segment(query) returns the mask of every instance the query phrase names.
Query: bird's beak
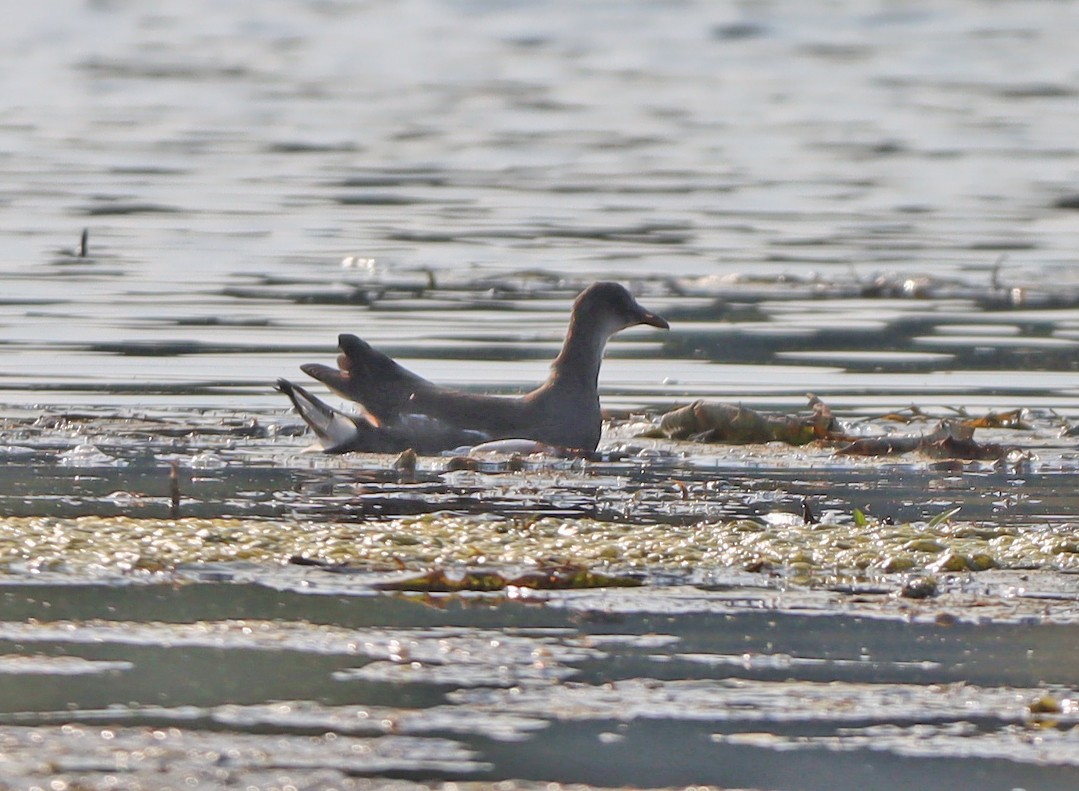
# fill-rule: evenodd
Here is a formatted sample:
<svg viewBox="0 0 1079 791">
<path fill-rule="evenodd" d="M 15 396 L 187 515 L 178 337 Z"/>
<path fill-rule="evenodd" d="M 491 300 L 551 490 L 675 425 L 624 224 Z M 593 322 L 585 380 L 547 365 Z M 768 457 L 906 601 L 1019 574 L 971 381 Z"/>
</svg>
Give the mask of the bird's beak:
<svg viewBox="0 0 1079 791">
<path fill-rule="evenodd" d="M 643 309 L 639 317 L 639 323 L 648 325 L 662 329 L 669 329 L 670 326 L 667 320 L 656 314 Z"/>
</svg>

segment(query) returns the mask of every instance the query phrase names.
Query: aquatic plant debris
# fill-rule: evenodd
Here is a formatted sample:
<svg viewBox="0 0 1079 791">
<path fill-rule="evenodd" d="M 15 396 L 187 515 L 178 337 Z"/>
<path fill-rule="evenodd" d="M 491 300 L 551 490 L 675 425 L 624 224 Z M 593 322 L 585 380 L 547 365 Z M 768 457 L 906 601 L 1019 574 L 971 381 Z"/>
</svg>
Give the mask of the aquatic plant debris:
<svg viewBox="0 0 1079 791">
<path fill-rule="evenodd" d="M 743 406 L 723 403 L 716 404 L 698 400 L 686 406 L 674 409 L 661 416 L 655 429 L 642 436 L 655 436 L 706 443 L 750 444 L 777 441 L 797 446 L 817 440 L 835 438 L 838 426 L 827 405 L 815 396 L 809 395 L 812 414 L 805 416 L 767 414 Z"/>
<path fill-rule="evenodd" d="M 608 587 L 638 587 L 644 584 L 639 577 L 598 573 L 583 566 L 570 564 L 544 565 L 516 576 L 507 576 L 495 570 L 467 569 L 458 574 L 452 574 L 441 568 L 434 569 L 422 575 L 403 579 L 375 583 L 373 587 L 378 590 L 434 592 L 501 591 L 513 587 L 521 587 L 545 590 L 567 590 Z"/>
<path fill-rule="evenodd" d="M 1026 410 L 1017 409 L 1002 413 L 990 412 L 981 417 L 970 417 L 961 410 L 959 416 L 939 420 L 934 430 L 927 434 L 856 436 L 845 430 L 827 405 L 813 394 L 809 394 L 810 415 L 798 415 L 763 413 L 740 404 L 710 403 L 700 400 L 664 413 L 653 427 L 641 433 L 642 437 L 664 438 L 702 443 L 739 445 L 778 442 L 798 447 L 816 441 L 826 444 L 844 443 L 835 451 L 839 456 L 885 456 L 917 452 L 930 458 L 947 459 L 998 460 L 1024 453 L 1016 446 L 974 441 L 975 429 L 1012 429 L 1029 432 L 1033 427 L 1024 419 Z M 929 415 L 914 405 L 900 412 L 890 412 L 875 418 L 881 421 L 909 423 L 929 420 Z M 868 419 L 859 422 L 863 429 L 869 423 Z"/>
<path fill-rule="evenodd" d="M 927 434 L 857 438 L 836 451 L 837 455 L 881 456 L 917 452 L 932 458 L 951 459 L 997 460 L 1022 452 L 1017 447 L 992 443 L 979 443 L 972 438 L 976 426 L 971 421 L 945 420 L 939 422 L 935 429 Z"/>
<path fill-rule="evenodd" d="M 1070 530 L 981 524 L 949 518 L 931 526 L 928 522 L 899 524 L 864 516 L 860 521 L 835 515 L 809 525 L 795 514 L 779 513 L 765 520 L 704 521 L 691 524 L 631 524 L 550 517 L 529 520 L 435 514 L 367 522 L 328 522 L 230 519 L 136 519 L 125 517 L 11 517 L 0 520 L 0 566 L 10 570 L 163 573 L 187 564 L 242 562 L 281 565 L 297 556 L 321 563 L 354 565 L 382 571 L 476 565 L 533 568 L 537 576 L 524 578 L 538 586 L 543 575 L 557 568 L 584 587 L 633 569 L 658 573 L 672 569 L 739 568 L 761 572 L 778 571 L 808 579 L 839 574 L 978 571 L 992 568 L 1079 570 L 1079 542 Z M 474 584 L 515 584 L 501 569 L 497 578 L 476 577 Z M 452 587 L 454 583 L 435 574 L 427 582 Z"/>
</svg>

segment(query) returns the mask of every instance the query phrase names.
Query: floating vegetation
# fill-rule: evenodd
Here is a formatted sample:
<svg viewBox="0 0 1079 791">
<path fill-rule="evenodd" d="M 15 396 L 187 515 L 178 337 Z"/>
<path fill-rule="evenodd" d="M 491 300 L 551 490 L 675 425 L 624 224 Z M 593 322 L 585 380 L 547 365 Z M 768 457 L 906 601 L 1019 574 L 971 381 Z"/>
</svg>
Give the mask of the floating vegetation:
<svg viewBox="0 0 1079 791">
<path fill-rule="evenodd" d="M 698 400 L 689 405 L 669 411 L 661 417 L 657 428 L 644 435 L 711 443 L 748 444 L 778 441 L 797 446 L 806 444 L 814 440 L 831 438 L 838 427 L 829 407 L 815 396 L 809 395 L 812 415 L 802 416 L 767 414 L 735 404 L 713 404 Z"/>
<path fill-rule="evenodd" d="M 469 569 L 459 574 L 449 573 L 443 568 L 434 569 L 420 576 L 373 584 L 377 590 L 398 591 L 447 592 L 479 591 L 484 592 L 500 591 L 513 587 L 520 587 L 547 590 L 567 590 L 612 587 L 638 587 L 644 584 L 639 577 L 605 574 L 591 570 L 584 566 L 572 564 L 542 565 L 537 569 L 513 576 L 508 576 L 494 570 L 481 570 Z"/>
<path fill-rule="evenodd" d="M 916 452 L 933 459 L 993 460 L 1029 458 L 1030 454 L 1015 446 L 975 441 L 975 429 L 1010 429 L 1029 431 L 1033 428 L 1026 418 L 1026 410 L 1017 409 L 1002 413 L 990 412 L 981 417 L 970 417 L 962 410 L 956 410 L 961 416 L 940 420 L 932 432 L 906 435 L 888 434 L 869 436 L 852 436 L 835 418 L 830 407 L 814 395 L 809 393 L 810 415 L 764 413 L 738 404 L 710 403 L 700 400 L 663 414 L 654 427 L 642 432 L 641 437 L 687 440 L 700 443 L 741 445 L 780 442 L 794 446 L 803 446 L 815 441 L 828 445 L 840 444 L 835 453 L 842 456 L 888 456 Z M 885 423 L 910 423 L 927 421 L 931 418 L 923 409 L 913 405 L 907 409 L 882 415 L 875 419 Z M 870 421 L 860 421 L 860 427 L 864 429 Z"/>
<path fill-rule="evenodd" d="M 134 519 L 125 517 L 11 518 L 0 520 L 0 562 L 10 569 L 161 572 L 181 565 L 240 561 L 263 564 L 285 564 L 298 557 L 314 563 L 346 565 L 385 571 L 431 566 L 437 570 L 394 585 L 417 590 L 496 590 L 512 585 L 537 588 L 579 588 L 638 584 L 638 577 L 623 578 L 619 570 L 663 571 L 723 567 L 810 577 L 839 573 L 948 572 L 981 571 L 989 568 L 1079 570 L 1079 543 L 1069 530 L 988 525 L 952 520 L 899 524 L 864 516 L 859 520 L 834 514 L 814 524 L 792 514 L 777 513 L 763 520 L 705 521 L 687 525 L 618 523 L 551 517 L 527 520 L 441 514 L 354 523 L 225 519 Z M 474 571 L 452 576 L 444 569 L 459 565 L 531 568 L 520 576 Z"/>
<path fill-rule="evenodd" d="M 975 427 L 970 421 L 942 420 L 930 434 L 858 438 L 835 452 L 840 455 L 880 456 L 916 452 L 932 458 L 952 459 L 997 460 L 1022 452 L 1017 448 L 994 443 L 980 443 L 972 439 Z"/>
</svg>

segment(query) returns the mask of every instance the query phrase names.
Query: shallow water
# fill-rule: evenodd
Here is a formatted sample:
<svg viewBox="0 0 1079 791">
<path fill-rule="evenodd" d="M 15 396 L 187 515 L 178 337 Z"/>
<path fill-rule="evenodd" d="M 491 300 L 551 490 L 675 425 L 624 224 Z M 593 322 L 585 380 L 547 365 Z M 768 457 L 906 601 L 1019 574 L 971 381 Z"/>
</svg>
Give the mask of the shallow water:
<svg viewBox="0 0 1079 791">
<path fill-rule="evenodd" d="M 1078 280 L 1079 109 L 1072 54 L 1079 24 L 1075 3 L 728 3 L 404 2 L 393 4 L 282 0 L 260 3 L 65 1 L 12 6 L 0 37 L 5 104 L 0 114 L 0 522 L 0 781 L 15 788 L 65 780 L 91 787 L 352 787 L 444 781 L 660 786 L 699 783 L 764 788 L 1066 788 L 1076 786 L 1075 569 Z M 270 383 L 307 362 L 332 362 L 338 332 L 356 332 L 431 379 L 477 390 L 517 393 L 543 379 L 576 291 L 595 278 L 620 279 L 673 324 L 670 333 L 634 328 L 612 341 L 600 384 L 611 417 L 600 461 L 489 458 L 453 472 L 449 458 L 421 459 L 415 475 L 394 471 L 389 458 L 302 455 L 310 439 Z M 939 417 L 1023 408 L 1024 430 L 978 429 L 977 439 L 1015 448 L 998 461 L 837 457 L 831 445 L 722 447 L 642 438 L 646 418 L 699 398 L 798 412 L 813 392 L 854 435 L 928 431 Z M 377 586 L 438 568 L 492 567 L 509 578 L 549 562 L 585 563 L 646 584 L 630 589 L 388 594 Z M 908 426 L 881 417 L 913 405 L 927 416 Z"/>
<path fill-rule="evenodd" d="M 6 778 L 20 782 L 41 778 L 43 757 L 57 774 L 105 785 L 109 776 L 136 788 L 195 779 L 213 786 L 266 775 L 268 783 L 348 783 L 347 776 L 488 781 L 500 778 L 605 784 L 669 785 L 699 782 L 801 788 L 903 788 L 948 777 L 984 787 L 1064 788 L 1075 782 L 1079 757 L 1075 744 L 1074 596 L 1033 575 L 1018 589 L 1007 576 L 956 583 L 926 603 L 897 598 L 882 587 L 800 593 L 750 575 L 658 589 L 441 598 L 372 596 L 369 576 L 302 568 L 268 578 L 263 568 L 233 565 L 185 571 L 161 586 L 138 580 L 108 586 L 77 584 L 66 576 L 6 586 L 1 598 L 0 644 L 8 654 L 4 703 L 0 716 Z"/>
<path fill-rule="evenodd" d="M 558 2 L 454 4 L 421 0 L 391 6 L 283 1 L 241 11 L 207 3 L 71 2 L 21 8 L 0 36 L 7 59 L 9 106 L 0 118 L 6 244 L 0 324 L 3 400 L 13 403 L 89 403 L 266 407 L 280 402 L 265 385 L 305 360 L 332 358 L 335 334 L 348 329 L 383 344 L 439 381 L 517 389 L 540 379 L 575 289 L 598 276 L 628 280 L 678 320 L 664 361 L 655 332 L 635 331 L 616 344 L 603 382 L 623 402 L 714 392 L 745 397 L 774 376 L 791 387 L 935 397 L 1047 389 L 996 375 L 951 381 L 932 372 L 956 368 L 1071 371 L 1077 319 L 1072 298 L 1051 312 L 1014 312 L 1008 296 L 1074 296 L 1075 167 L 1079 122 L 1068 58 L 1076 15 L 1070 4 L 1046 4 L 955 2 L 890 7 L 854 1 L 811 10 L 787 2 L 757 6 L 679 2 L 584 10 Z M 820 296 L 962 292 L 963 283 L 998 300 L 993 311 L 969 299 L 822 302 Z M 907 373 L 906 379 L 845 384 L 852 350 L 902 350 L 901 358 L 875 357 L 865 374 Z M 700 333 L 684 320 L 716 297 L 737 302 L 748 292 L 760 309 L 744 317 L 705 310 Z M 1020 333 L 1019 346 L 940 334 L 952 322 Z M 535 364 L 461 366 L 476 353 Z M 738 286 L 727 278 L 736 274 L 801 281 Z M 83 227 L 89 232 L 88 258 L 73 256 Z M 753 366 L 721 372 L 707 362 L 752 362 Z M 958 288 L 932 288 L 918 279 L 929 273 Z M 868 288 L 879 275 L 895 271 L 883 288 Z"/>
</svg>

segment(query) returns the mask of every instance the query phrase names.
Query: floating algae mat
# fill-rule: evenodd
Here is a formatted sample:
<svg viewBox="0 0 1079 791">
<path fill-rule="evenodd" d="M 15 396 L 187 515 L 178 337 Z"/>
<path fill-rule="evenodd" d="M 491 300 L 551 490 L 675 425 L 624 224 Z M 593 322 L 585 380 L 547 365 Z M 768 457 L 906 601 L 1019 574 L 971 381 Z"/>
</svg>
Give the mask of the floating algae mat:
<svg viewBox="0 0 1079 791">
<path fill-rule="evenodd" d="M 1079 540 L 1071 532 L 1049 527 L 989 527 L 942 516 L 937 522 L 897 524 L 858 517 L 807 523 L 803 518 L 781 512 L 758 520 L 705 522 L 683 525 L 617 523 L 561 518 L 507 519 L 438 515 L 359 522 L 331 522 L 218 519 L 157 520 L 120 517 L 25 517 L 0 520 L 0 564 L 17 570 L 105 573 L 168 571 L 190 564 L 242 562 L 275 566 L 291 562 L 382 570 L 481 565 L 520 567 L 557 563 L 582 565 L 614 571 L 641 570 L 656 573 L 730 567 L 811 579 L 859 578 L 893 572 L 974 572 L 992 569 L 1079 571 Z"/>
</svg>

